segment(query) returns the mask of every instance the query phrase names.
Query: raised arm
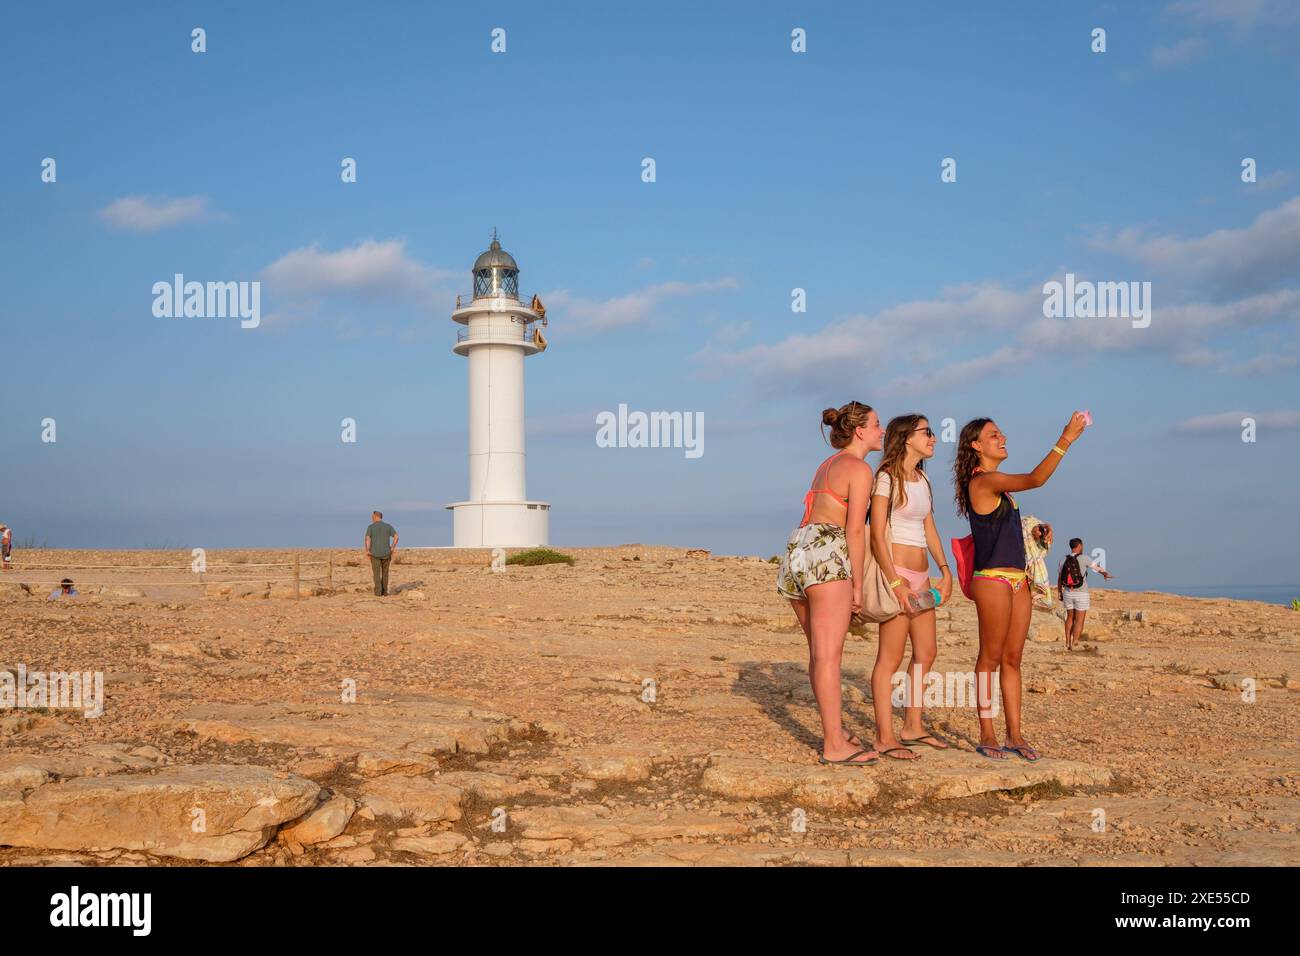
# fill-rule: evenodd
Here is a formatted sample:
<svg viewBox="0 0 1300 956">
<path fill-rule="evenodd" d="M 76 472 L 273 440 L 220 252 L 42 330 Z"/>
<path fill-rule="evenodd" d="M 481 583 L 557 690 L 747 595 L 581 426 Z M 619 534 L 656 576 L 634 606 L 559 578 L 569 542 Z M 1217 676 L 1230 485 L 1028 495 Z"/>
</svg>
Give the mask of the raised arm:
<svg viewBox="0 0 1300 956">
<path fill-rule="evenodd" d="M 994 497 L 1004 492 L 1016 492 L 1040 487 L 1045 484 L 1055 471 L 1071 444 L 1081 436 L 1085 427 L 1082 413 L 1075 412 L 1065 427 L 1055 446 L 1031 472 L 1020 474 L 1009 474 L 998 471 L 986 471 L 975 476 L 970 483 L 972 497 L 977 493 Z"/>
</svg>

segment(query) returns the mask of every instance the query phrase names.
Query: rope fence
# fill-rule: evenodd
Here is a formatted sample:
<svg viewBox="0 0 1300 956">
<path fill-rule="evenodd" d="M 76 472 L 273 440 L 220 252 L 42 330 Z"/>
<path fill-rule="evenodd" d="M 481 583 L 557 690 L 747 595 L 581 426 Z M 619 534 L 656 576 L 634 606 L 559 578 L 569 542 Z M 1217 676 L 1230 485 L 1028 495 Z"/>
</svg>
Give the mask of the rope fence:
<svg viewBox="0 0 1300 956">
<path fill-rule="evenodd" d="M 332 553 L 326 561 L 302 561 L 296 554 L 291 562 L 207 564 L 202 572 L 194 571 L 192 565 L 78 565 L 41 563 L 15 564 L 12 572 L 7 572 L 0 576 L 0 584 L 8 583 L 24 585 L 57 586 L 62 582 L 58 579 L 44 580 L 32 580 L 10 577 L 11 573 L 25 570 L 77 572 L 110 570 L 116 572 L 153 571 L 169 571 L 187 576 L 191 580 L 144 580 L 112 581 L 95 578 L 73 578 L 74 585 L 107 587 L 118 586 L 203 586 L 217 584 L 261 584 L 292 583 L 295 600 L 301 597 L 301 583 L 324 582 L 326 588 L 333 589 L 334 560 Z M 286 568 L 292 573 L 281 577 L 231 578 L 220 576 L 223 571 L 237 572 L 249 568 Z M 326 568 L 324 573 L 304 576 L 301 569 L 314 567 Z"/>
</svg>

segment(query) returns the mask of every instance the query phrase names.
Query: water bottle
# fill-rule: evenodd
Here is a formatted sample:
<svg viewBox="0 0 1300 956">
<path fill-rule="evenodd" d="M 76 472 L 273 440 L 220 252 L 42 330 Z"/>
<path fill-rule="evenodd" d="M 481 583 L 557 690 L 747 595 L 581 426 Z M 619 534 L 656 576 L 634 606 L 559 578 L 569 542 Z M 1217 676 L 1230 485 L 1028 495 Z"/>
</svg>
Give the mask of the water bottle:
<svg viewBox="0 0 1300 956">
<path fill-rule="evenodd" d="M 941 602 L 941 595 L 938 589 L 932 587 L 918 594 L 912 594 L 908 599 L 908 605 L 913 614 L 937 607 Z"/>
</svg>

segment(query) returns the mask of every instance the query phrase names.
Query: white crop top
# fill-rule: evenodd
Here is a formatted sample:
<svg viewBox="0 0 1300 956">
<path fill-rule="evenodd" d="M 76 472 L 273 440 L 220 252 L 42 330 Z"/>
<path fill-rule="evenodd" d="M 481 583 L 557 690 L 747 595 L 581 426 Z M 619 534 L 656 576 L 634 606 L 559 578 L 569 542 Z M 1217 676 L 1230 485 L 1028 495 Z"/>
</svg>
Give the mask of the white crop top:
<svg viewBox="0 0 1300 956">
<path fill-rule="evenodd" d="M 929 486 L 925 478 L 919 478 L 915 481 L 906 482 L 907 502 L 900 507 L 896 502 L 890 518 L 893 542 L 925 548 L 927 545 L 924 523 L 932 508 Z M 873 495 L 889 499 L 892 488 L 892 479 L 888 473 L 880 472 L 877 477 L 877 483 Z"/>
</svg>

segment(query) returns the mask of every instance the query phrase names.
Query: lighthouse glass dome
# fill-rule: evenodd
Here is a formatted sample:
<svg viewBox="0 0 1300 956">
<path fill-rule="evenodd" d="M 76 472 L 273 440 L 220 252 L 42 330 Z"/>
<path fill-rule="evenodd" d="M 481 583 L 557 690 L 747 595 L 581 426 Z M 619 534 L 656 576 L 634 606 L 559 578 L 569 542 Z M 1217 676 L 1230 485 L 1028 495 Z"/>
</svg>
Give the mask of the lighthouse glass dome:
<svg viewBox="0 0 1300 956">
<path fill-rule="evenodd" d="M 502 249 L 498 240 L 494 238 L 488 250 L 480 255 L 473 266 L 473 298 L 500 296 L 518 298 L 518 268 L 513 257 Z"/>
</svg>

